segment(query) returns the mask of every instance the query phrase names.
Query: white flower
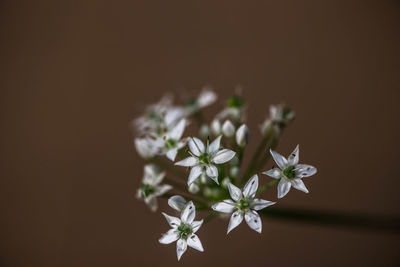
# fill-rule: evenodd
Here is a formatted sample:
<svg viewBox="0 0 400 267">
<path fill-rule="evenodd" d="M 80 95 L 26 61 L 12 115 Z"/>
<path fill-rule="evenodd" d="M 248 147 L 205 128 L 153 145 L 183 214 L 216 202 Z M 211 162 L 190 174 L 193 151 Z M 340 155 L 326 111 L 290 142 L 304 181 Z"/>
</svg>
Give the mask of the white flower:
<svg viewBox="0 0 400 267">
<path fill-rule="evenodd" d="M 242 147 L 246 146 L 249 140 L 250 135 L 248 127 L 244 124 L 240 126 L 236 132 L 236 143 L 241 147 Z"/>
<path fill-rule="evenodd" d="M 233 200 L 229 199 L 217 203 L 212 206 L 213 210 L 224 213 L 232 213 L 228 227 L 227 234 L 236 227 L 242 222 L 244 218 L 250 228 L 260 233 L 261 233 L 262 229 L 262 225 L 260 217 L 256 211 L 257 211 L 272 205 L 276 203 L 274 202 L 255 198 L 256 193 L 258 188 L 258 176 L 254 175 L 246 184 L 243 189 L 243 191 L 238 188 L 229 182 L 228 187 L 230 195 Z"/>
<path fill-rule="evenodd" d="M 173 161 L 175 160 L 178 150 L 185 146 L 185 141 L 181 140 L 186 125 L 186 121 L 187 120 L 183 119 L 175 126 L 171 129 L 171 130 L 164 134 L 162 138 L 157 139 L 162 154 L 166 154 L 167 158 Z"/>
<path fill-rule="evenodd" d="M 220 143 L 221 135 L 214 140 L 210 145 L 207 140 L 207 147 L 205 147 L 202 141 L 197 138 L 190 138 L 188 142 L 189 147 L 191 156 L 174 164 L 179 166 L 192 167 L 188 178 L 188 183 L 189 187 L 202 173 L 204 173 L 218 184 L 218 170 L 215 164 L 222 164 L 229 161 L 235 156 L 235 152 L 229 149 L 224 149 L 220 150 Z"/>
<path fill-rule="evenodd" d="M 195 207 L 191 201 L 186 204 L 186 205 L 182 211 L 180 217 L 180 219 L 176 217 L 170 216 L 164 213 L 162 213 L 171 227 L 171 229 L 162 236 L 159 240 L 160 243 L 165 244 L 169 244 L 173 242 L 177 241 L 176 247 L 177 257 L 179 261 L 183 254 L 187 249 L 187 245 L 199 251 L 203 252 L 204 250 L 200 240 L 195 233 L 199 230 L 204 220 L 198 221 L 194 221 L 195 215 Z"/>
<path fill-rule="evenodd" d="M 308 177 L 313 175 L 317 172 L 316 168 L 310 165 L 302 164 L 298 164 L 299 160 L 299 146 L 297 145 L 295 149 L 287 159 L 278 153 L 274 151 L 270 150 L 271 154 L 279 168 L 274 168 L 263 173 L 275 179 L 280 179 L 278 186 L 278 198 L 284 197 L 290 190 L 291 186 L 297 189 L 306 193 L 309 192 L 301 179 L 305 177 Z"/>
<path fill-rule="evenodd" d="M 207 124 L 203 124 L 200 128 L 199 133 L 202 138 L 205 138 L 209 136 L 210 134 L 210 130 Z"/>
<path fill-rule="evenodd" d="M 273 129 L 275 134 L 279 134 L 282 128 L 283 127 L 289 123 L 294 118 L 295 114 L 295 112 L 289 109 L 289 108 L 282 105 L 271 105 L 270 108 L 270 113 L 269 118 L 264 121 L 260 127 L 261 132 L 266 135 L 267 130 L 271 128 Z"/>
<path fill-rule="evenodd" d="M 223 125 L 222 128 L 222 132 L 223 132 L 225 136 L 230 137 L 232 137 L 235 133 L 235 127 L 230 120 L 226 120 Z"/>
<path fill-rule="evenodd" d="M 137 198 L 143 199 L 144 201 L 150 208 L 153 212 L 156 211 L 158 206 L 157 201 L 157 197 L 162 195 L 173 188 L 169 185 L 160 185 L 160 184 L 165 176 L 164 172 L 160 173 L 156 166 L 151 164 L 149 164 L 144 166 L 144 175 L 141 186 L 137 192 Z"/>
<path fill-rule="evenodd" d="M 152 158 L 154 156 L 158 153 L 158 148 L 156 143 L 155 142 L 155 141 L 148 137 L 143 137 L 145 138 L 135 138 L 135 146 L 137 151 L 140 156 L 146 159 L 148 158 Z"/>
</svg>

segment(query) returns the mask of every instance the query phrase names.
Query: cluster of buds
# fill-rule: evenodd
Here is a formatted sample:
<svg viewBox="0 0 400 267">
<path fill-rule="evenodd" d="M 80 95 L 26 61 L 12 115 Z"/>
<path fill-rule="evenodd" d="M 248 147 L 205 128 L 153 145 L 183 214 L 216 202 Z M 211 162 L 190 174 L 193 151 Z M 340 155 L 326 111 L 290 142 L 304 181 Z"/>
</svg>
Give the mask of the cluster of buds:
<svg viewBox="0 0 400 267">
<path fill-rule="evenodd" d="M 309 193 L 301 178 L 313 176 L 317 170 L 313 166 L 299 163 L 299 146 L 286 158 L 275 151 L 282 131 L 294 118 L 294 112 L 284 105 L 271 106 L 269 115 L 260 127 L 263 137 L 248 166 L 244 168 L 242 163 L 246 147 L 250 139 L 249 127 L 244 123 L 245 113 L 245 102 L 241 96 L 233 96 L 228 99 L 224 108 L 208 123 L 204 120 L 202 110 L 217 100 L 217 94 L 207 87 L 197 97 L 184 101 L 185 105 L 174 105 L 171 96 L 165 96 L 157 103 L 150 106 L 142 116 L 132 122 L 138 134 L 134 142 L 139 155 L 150 162 L 144 166 L 144 176 L 136 197 L 143 199 L 153 212 L 158 209 L 157 198 L 168 198 L 168 204 L 175 212 L 179 213 L 179 217 L 163 214 L 171 228 L 158 241 L 163 244 L 175 243 L 178 261 L 189 246 L 199 251 L 204 251 L 202 243 L 196 233 L 202 225 L 220 214 L 231 214 L 226 233 L 234 229 L 244 220 L 250 228 L 257 232 L 262 233 L 262 222 L 259 211 L 276 203 L 258 198 L 261 193 L 277 184 L 277 199 L 283 198 L 292 187 L 303 192 Z M 185 134 L 186 127 L 194 119 L 198 124 L 198 137 Z M 274 179 L 259 188 L 258 172 Z M 277 166 L 269 170 L 263 170 L 271 155 Z M 196 210 L 208 213 L 205 220 L 195 221 Z"/>
</svg>

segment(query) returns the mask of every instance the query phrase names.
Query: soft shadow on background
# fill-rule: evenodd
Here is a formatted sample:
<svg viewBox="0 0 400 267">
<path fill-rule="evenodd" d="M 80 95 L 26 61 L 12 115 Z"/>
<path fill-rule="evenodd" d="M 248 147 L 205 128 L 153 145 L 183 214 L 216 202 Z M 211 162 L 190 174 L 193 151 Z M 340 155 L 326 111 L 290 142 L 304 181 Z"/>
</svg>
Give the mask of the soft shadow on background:
<svg viewBox="0 0 400 267">
<path fill-rule="evenodd" d="M 0 5 L 0 113 L 1 119 L 0 146 L 0 266 L 177 266 L 175 247 L 160 245 L 157 240 L 169 227 L 160 213 L 151 213 L 144 204 L 132 197 L 141 180 L 143 162 L 134 151 L 128 124 L 147 104 L 157 100 L 166 90 L 182 95 L 197 93 L 204 84 L 212 84 L 220 96 L 220 102 L 206 112 L 211 115 L 239 84 L 249 106 L 248 123 L 253 134 L 249 150 L 254 150 L 259 138 L 258 125 L 264 118 L 270 104 L 284 102 L 297 111 L 297 118 L 285 132 L 278 150 L 287 155 L 299 142 L 302 162 L 318 166 L 319 173 L 305 181 L 310 195 L 293 190 L 277 205 L 327 210 L 399 215 L 400 120 L 399 116 L 400 78 L 400 4 L 394 1 L 217 1 L 111 1 L 2 1 Z M 267 218 L 263 220 L 263 233 L 259 235 L 243 225 L 226 237 L 226 221 L 213 221 L 198 232 L 205 248 L 204 254 L 190 249 L 179 264 L 189 266 L 240 266 L 268 264 L 278 266 L 399 266 L 399 235 L 387 233 L 324 227 Z M 266 194 L 265 199 L 275 200 L 276 190 L 272 189 Z M 266 176 L 261 176 L 261 184 L 270 181 Z"/>
</svg>

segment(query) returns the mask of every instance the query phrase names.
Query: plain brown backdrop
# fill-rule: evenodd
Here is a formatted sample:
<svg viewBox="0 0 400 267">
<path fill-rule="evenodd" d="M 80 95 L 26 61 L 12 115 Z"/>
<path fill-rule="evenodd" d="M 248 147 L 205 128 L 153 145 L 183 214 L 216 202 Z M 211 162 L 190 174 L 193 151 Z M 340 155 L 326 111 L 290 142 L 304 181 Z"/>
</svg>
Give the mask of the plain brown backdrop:
<svg viewBox="0 0 400 267">
<path fill-rule="evenodd" d="M 134 150 L 128 124 L 149 103 L 156 101 L 166 90 L 181 94 L 196 93 L 204 84 L 212 84 L 222 100 L 208 111 L 210 115 L 239 84 L 249 105 L 249 125 L 253 134 L 249 150 L 254 150 L 259 138 L 258 125 L 264 118 L 270 104 L 285 102 L 297 111 L 297 118 L 284 134 L 279 150 L 286 155 L 299 143 L 301 147 L 301 161 L 318 167 L 319 173 L 306 181 L 310 194 L 292 191 L 278 205 L 341 211 L 399 215 L 400 79 L 400 4 L 395 1 L 187 1 L 1 1 L 0 6 L 0 114 L 1 118 L 0 147 L 0 266 L 239 266 L 394 266 L 400 264 L 399 235 L 324 227 L 270 219 L 263 220 L 263 233 L 259 235 L 243 225 L 226 237 L 226 221 L 216 219 L 198 232 L 206 251 L 202 254 L 190 249 L 177 264 L 174 246 L 159 245 L 156 239 L 169 228 L 160 212 L 152 213 L 132 196 L 141 181 L 143 163 Z M 265 197 L 274 201 L 276 192 L 272 189 Z M 262 175 L 260 182 L 265 183 L 270 180 Z"/>
</svg>

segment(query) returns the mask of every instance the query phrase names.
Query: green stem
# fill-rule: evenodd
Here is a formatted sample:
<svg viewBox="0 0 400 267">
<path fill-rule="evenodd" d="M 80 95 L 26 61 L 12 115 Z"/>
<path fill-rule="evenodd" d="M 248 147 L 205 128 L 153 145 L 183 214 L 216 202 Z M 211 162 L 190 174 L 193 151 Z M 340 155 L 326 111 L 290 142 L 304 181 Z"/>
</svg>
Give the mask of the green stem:
<svg viewBox="0 0 400 267">
<path fill-rule="evenodd" d="M 265 147 L 269 140 L 273 131 L 272 132 L 272 128 L 270 128 L 265 135 L 258 146 L 256 152 L 254 153 L 249 165 L 249 166 L 246 171 L 241 180 L 244 184 L 245 183 L 255 169 L 257 165 L 259 158 L 259 157 L 265 148 Z"/>
<path fill-rule="evenodd" d="M 267 184 L 261 187 L 257 190 L 257 195 L 262 193 L 266 190 L 272 187 L 280 181 L 280 179 L 276 179 L 274 180 L 273 180 Z"/>
<path fill-rule="evenodd" d="M 268 150 L 268 153 L 263 157 L 260 160 L 256 166 L 255 170 L 259 170 L 264 167 L 267 162 L 268 162 L 271 157 L 271 155 Z M 279 143 L 279 137 L 274 137 L 272 141 L 271 142 L 269 150 L 270 149 L 275 150 Z"/>
<path fill-rule="evenodd" d="M 183 179 L 187 176 L 184 172 L 180 171 L 177 167 L 173 165 L 173 162 L 171 162 L 172 166 L 167 163 L 163 160 L 158 157 L 151 158 L 154 163 L 172 174 L 177 177 Z"/>
<path fill-rule="evenodd" d="M 400 216 L 385 216 L 369 214 L 358 214 L 353 212 L 349 213 L 335 212 L 308 209 L 286 208 L 278 207 L 280 208 L 271 207 L 259 211 L 260 214 L 266 217 L 279 219 L 290 220 L 297 223 L 308 223 L 325 226 L 346 228 L 350 229 L 363 230 L 377 231 L 398 234 L 400 234 Z"/>
</svg>

